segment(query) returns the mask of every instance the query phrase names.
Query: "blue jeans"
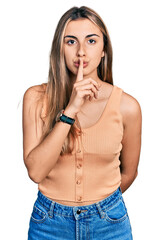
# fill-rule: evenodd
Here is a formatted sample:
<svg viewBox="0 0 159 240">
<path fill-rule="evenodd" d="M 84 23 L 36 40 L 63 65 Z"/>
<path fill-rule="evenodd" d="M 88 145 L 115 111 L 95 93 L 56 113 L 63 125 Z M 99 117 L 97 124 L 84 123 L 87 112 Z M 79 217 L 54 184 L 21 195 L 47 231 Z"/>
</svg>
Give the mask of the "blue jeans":
<svg viewBox="0 0 159 240">
<path fill-rule="evenodd" d="M 29 224 L 28 236 L 28 240 L 133 240 L 131 226 L 126 206 L 125 205 L 120 187 L 118 189 L 105 199 L 90 205 L 80 206 L 69 206 L 61 204 L 51 200 L 38 191 L 38 196 L 34 204 L 33 210 L 31 216 Z"/>
</svg>

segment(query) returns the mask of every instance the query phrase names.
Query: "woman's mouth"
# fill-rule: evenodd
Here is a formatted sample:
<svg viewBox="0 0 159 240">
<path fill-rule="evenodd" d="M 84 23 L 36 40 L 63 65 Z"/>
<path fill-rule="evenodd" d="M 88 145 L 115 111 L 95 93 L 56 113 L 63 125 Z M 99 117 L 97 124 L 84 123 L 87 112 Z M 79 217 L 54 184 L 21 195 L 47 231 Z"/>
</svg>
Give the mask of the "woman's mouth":
<svg viewBox="0 0 159 240">
<path fill-rule="evenodd" d="M 88 62 L 83 61 L 83 68 L 87 67 L 88 63 Z M 78 68 L 80 63 L 79 60 L 78 62 L 74 62 L 75 67 L 77 67 Z"/>
</svg>

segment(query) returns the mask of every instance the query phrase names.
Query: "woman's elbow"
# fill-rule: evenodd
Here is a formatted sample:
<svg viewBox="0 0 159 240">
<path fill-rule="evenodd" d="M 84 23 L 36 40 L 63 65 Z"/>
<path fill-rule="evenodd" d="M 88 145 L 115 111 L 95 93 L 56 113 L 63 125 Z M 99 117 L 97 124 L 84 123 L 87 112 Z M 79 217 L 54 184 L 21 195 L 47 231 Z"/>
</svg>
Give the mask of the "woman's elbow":
<svg viewBox="0 0 159 240">
<path fill-rule="evenodd" d="M 134 179 L 138 176 L 138 171 L 136 171 Z"/>
<path fill-rule="evenodd" d="M 24 162 L 25 162 L 25 166 L 26 166 L 29 178 L 34 182 L 38 184 L 43 180 L 40 174 L 40 170 L 39 172 L 38 170 L 34 163 L 31 158 L 27 158 Z"/>
<path fill-rule="evenodd" d="M 39 177 L 41 176 L 37 176 L 39 175 L 34 173 L 33 172 L 28 170 L 28 174 L 29 178 L 35 183 L 38 184 L 43 180 Z"/>
</svg>

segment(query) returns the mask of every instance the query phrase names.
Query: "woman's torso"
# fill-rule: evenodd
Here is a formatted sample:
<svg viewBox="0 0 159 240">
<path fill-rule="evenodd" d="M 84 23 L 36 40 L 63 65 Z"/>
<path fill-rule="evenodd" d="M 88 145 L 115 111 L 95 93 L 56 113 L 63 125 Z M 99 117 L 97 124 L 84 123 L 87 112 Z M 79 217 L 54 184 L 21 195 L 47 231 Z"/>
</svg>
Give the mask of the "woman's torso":
<svg viewBox="0 0 159 240">
<path fill-rule="evenodd" d="M 121 95 L 120 91 L 117 87 L 107 83 L 103 82 L 99 92 L 98 94 L 99 98 L 98 99 L 94 99 L 91 101 L 88 100 L 83 106 L 77 116 L 81 129 L 86 130 L 86 132 L 88 132 L 95 127 L 100 127 L 99 124 L 99 119 L 102 124 L 103 128 L 105 125 L 102 118 L 106 117 L 106 111 L 111 114 L 111 106 L 107 109 L 106 109 L 108 101 L 110 100 L 112 101 L 110 105 L 114 105 L 114 108 L 117 108 L 117 103 L 116 103 L 118 100 L 115 101 L 115 97 L 116 93 L 117 95 Z M 98 196 L 98 198 L 96 193 L 98 189 L 93 189 L 95 190 L 94 194 L 92 190 L 91 191 L 91 198 L 93 198 L 93 193 L 94 195 L 94 199 L 89 199 L 88 194 L 87 195 L 87 199 L 83 199 L 83 201 L 69 201 L 69 197 L 65 198 L 63 193 L 58 193 L 61 191 L 54 190 L 55 186 L 55 182 L 60 184 L 58 185 L 62 192 L 61 185 L 63 183 L 59 183 L 59 180 L 55 180 L 55 175 L 57 175 L 57 171 L 58 171 L 59 167 L 64 167 L 64 162 L 66 161 L 61 158 L 60 160 L 59 158 L 59 165 L 57 165 L 57 169 L 56 168 L 52 171 L 52 175 L 50 174 L 44 183 L 40 184 L 40 188 L 39 188 L 42 192 L 42 193 L 51 199 L 59 203 L 70 206 L 79 206 L 92 204 L 107 197 L 113 193 L 120 184 L 119 181 L 120 180 L 119 173 L 119 169 L 115 176 L 117 180 L 115 186 L 111 188 L 112 190 L 111 192 L 109 188 L 109 193 L 103 190 L 105 188 L 99 190 Z M 121 139 L 121 128 L 122 130 L 121 124 L 123 125 L 124 124 L 120 122 L 120 129 L 116 136 L 114 134 L 114 139 L 118 138 L 118 142 L 116 143 L 111 147 L 111 141 L 108 145 L 108 149 L 112 149 L 112 153 L 109 158 L 115 159 L 113 164 L 115 163 L 114 168 L 118 168 L 119 162 L 118 158 L 119 154 L 117 154 L 120 150 L 121 149 L 121 145 L 119 139 Z M 87 171 L 92 168 L 91 161 L 92 161 L 94 165 L 96 160 L 91 158 L 88 155 L 88 159 L 86 159 L 85 160 L 81 152 L 77 157 L 81 158 L 83 157 L 83 161 L 82 165 L 87 165 L 88 167 Z M 54 179 L 55 181 L 52 187 L 54 193 L 52 197 L 50 190 L 47 193 L 47 183 L 51 184 L 51 178 Z M 99 161 L 99 165 L 102 166 L 103 164 L 103 169 L 102 171 L 106 170 L 105 172 L 107 171 L 106 166 L 104 166 L 104 158 L 102 157 Z M 119 113 L 117 112 L 114 116 L 117 120 L 118 122 L 124 119 L 125 118 L 121 118 Z M 92 145 L 94 145 L 94 150 L 95 152 L 96 145 L 94 137 L 97 135 L 93 134 L 93 139 Z M 64 186 L 65 185 L 67 180 L 72 186 L 72 180 L 68 178 L 68 179 L 63 181 Z M 90 149 L 90 148 L 87 143 L 87 139 L 83 137 L 83 139 L 86 144 L 86 149 Z M 119 111 L 123 108 L 122 106 L 123 104 L 122 97 L 121 97 L 120 105 L 120 109 Z M 87 178 L 88 181 L 88 179 L 85 175 L 81 175 L 83 180 Z M 70 191 L 71 196 L 72 194 L 72 199 L 74 194 L 72 189 Z M 118 125 L 116 125 L 116 127 L 112 129 L 115 131 L 118 129 Z M 72 170 L 68 169 L 68 171 L 72 171 L 70 173 L 71 175 L 74 168 L 73 166 Z M 108 160 L 108 167 L 110 167 L 111 163 L 109 163 L 110 160 Z M 89 181 L 90 186 L 94 186 L 93 185 L 90 180 L 90 183 Z M 81 191 L 83 190 L 77 189 L 77 193 Z M 98 180 L 98 183 L 94 183 L 96 187 L 99 182 Z M 74 160 L 70 158 L 70 162 L 72 165 L 71 161 Z M 64 178 L 65 176 L 64 172 L 62 173 Z M 105 157 L 106 156 L 110 155 L 105 152 L 106 153 Z M 119 98 L 120 100 L 120 97 L 117 96 L 117 100 Z M 97 138 L 100 139 L 97 141 L 101 141 L 101 138 Z M 102 149 L 102 146 L 98 148 Z M 114 95 L 113 92 L 113 88 L 114 89 Z M 113 99 L 110 99 L 110 95 L 111 97 Z M 65 194 L 68 196 L 68 193 Z M 108 138 L 105 139 L 109 139 L 109 135 Z M 115 153 L 116 151 L 116 155 L 115 157 Z M 69 166 L 65 166 L 66 168 Z M 50 177 L 50 181 L 49 183 L 49 179 Z M 86 174 L 86 172 L 83 173 Z M 102 174 L 104 174 L 103 171 Z M 62 190 L 65 191 L 65 189 Z M 111 124 L 110 127 L 111 129 Z M 103 136 L 102 139 L 103 141 Z M 67 175 L 68 177 L 68 172 Z M 80 177 L 80 172 L 79 175 Z M 69 187 L 72 188 L 71 186 Z"/>
</svg>

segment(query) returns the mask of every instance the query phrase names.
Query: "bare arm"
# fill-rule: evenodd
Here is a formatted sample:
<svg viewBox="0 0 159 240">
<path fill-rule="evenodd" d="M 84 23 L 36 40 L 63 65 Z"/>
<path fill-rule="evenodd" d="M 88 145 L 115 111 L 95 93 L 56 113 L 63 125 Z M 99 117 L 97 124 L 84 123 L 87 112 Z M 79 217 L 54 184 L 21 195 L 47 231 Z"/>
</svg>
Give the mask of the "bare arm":
<svg viewBox="0 0 159 240">
<path fill-rule="evenodd" d="M 121 188 L 122 192 L 126 191 L 135 179 L 138 173 L 138 167 L 140 155 L 141 145 L 142 120 L 142 115 L 140 106 L 137 100 L 131 96 L 125 93 L 123 97 L 122 111 L 123 113 L 124 133 L 122 141 L 123 146 L 120 157 L 121 163 L 121 178 L 122 176 L 121 184 Z"/>
<path fill-rule="evenodd" d="M 40 139 L 42 132 L 43 122 L 40 116 L 40 108 L 39 110 L 35 103 L 37 92 L 36 94 L 36 90 L 37 86 L 35 86 L 28 89 L 25 93 L 23 99 L 23 155 L 24 161 L 28 171 L 29 176 L 34 182 L 38 183 L 42 181 L 50 171 L 53 167 L 57 161 L 61 151 L 64 141 L 67 136 L 70 129 L 71 125 L 61 122 L 57 122 L 52 130 L 48 136 L 40 143 Z M 74 119 L 75 115 L 70 109 L 65 109 L 64 114 Z"/>
</svg>

